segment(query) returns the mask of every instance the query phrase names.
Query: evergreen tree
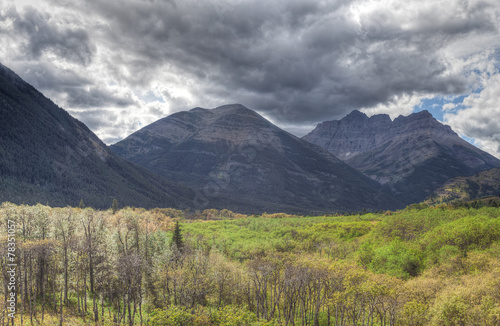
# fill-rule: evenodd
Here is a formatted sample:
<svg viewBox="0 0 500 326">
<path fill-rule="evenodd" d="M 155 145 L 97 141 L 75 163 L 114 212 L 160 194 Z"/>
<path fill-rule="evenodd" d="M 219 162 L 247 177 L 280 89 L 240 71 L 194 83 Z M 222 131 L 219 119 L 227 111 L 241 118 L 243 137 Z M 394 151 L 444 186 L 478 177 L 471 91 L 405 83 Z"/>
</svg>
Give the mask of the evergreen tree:
<svg viewBox="0 0 500 326">
<path fill-rule="evenodd" d="M 82 198 L 81 200 L 78 207 L 81 209 L 85 208 L 85 206 Z"/>
<path fill-rule="evenodd" d="M 174 232 L 172 240 L 172 244 L 176 244 L 177 249 L 181 252 L 184 246 L 183 239 L 178 220 L 175 225 Z"/>
<path fill-rule="evenodd" d="M 117 198 L 114 198 L 112 204 L 112 208 L 111 206 L 113 214 L 117 213 L 115 212 L 118 211 L 118 203 L 116 199 Z"/>
</svg>

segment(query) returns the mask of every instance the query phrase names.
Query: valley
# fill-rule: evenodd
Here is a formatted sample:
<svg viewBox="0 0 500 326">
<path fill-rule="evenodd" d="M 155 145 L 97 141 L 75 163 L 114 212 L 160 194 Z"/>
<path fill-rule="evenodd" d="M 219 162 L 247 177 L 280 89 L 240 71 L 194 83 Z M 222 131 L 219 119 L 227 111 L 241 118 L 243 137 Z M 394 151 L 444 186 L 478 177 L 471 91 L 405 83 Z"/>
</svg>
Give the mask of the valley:
<svg viewBox="0 0 500 326">
<path fill-rule="evenodd" d="M 453 130 L 434 119 L 428 111 L 393 120 L 384 115 L 367 116 L 357 110 L 340 120 L 323 122 L 307 136 L 299 138 L 279 128 L 254 111 L 236 103 L 211 109 L 196 108 L 167 116 L 139 130 L 115 144 L 108 147 L 89 129 L 4 66 L 0 66 L 0 172 L 0 224 L 4 231 L 2 268 L 5 281 L 16 285 L 13 291 L 3 286 L 3 295 L 17 298 L 3 303 L 2 323 L 9 322 L 9 311 L 20 325 L 239 325 L 255 326 L 274 325 L 496 325 L 500 320 L 500 235 L 499 160 L 459 138 Z"/>
<path fill-rule="evenodd" d="M 206 325 L 405 325 L 495 325 L 499 322 L 500 252 L 500 197 L 490 203 L 469 208 L 442 205 L 437 207 L 420 206 L 392 212 L 329 216 L 300 216 L 284 214 L 242 215 L 226 210 L 208 210 L 198 213 L 180 210 L 125 208 L 99 211 L 88 208 L 53 208 L 41 205 L 30 206 L 5 203 L 0 207 L 1 225 L 6 228 L 5 218 L 16 224 L 17 303 L 16 323 L 48 325 Z"/>
</svg>

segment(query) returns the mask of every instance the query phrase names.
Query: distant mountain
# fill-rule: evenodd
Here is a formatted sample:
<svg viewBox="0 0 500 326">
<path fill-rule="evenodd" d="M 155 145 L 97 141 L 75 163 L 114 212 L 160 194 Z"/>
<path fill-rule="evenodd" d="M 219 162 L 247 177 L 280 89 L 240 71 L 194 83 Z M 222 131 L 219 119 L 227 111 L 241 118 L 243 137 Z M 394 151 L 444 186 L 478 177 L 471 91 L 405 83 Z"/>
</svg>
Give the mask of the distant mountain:
<svg viewBox="0 0 500 326">
<path fill-rule="evenodd" d="M 369 117 L 358 111 L 353 111 L 341 120 L 329 121 L 318 124 L 316 128 L 302 139 L 321 146 L 345 162 L 389 188 L 395 196 L 406 204 L 420 202 L 451 178 L 459 176 L 469 176 L 479 171 L 500 166 L 500 161 L 491 155 L 477 148 L 460 138 L 450 127 L 439 122 L 427 111 L 423 111 L 406 116 L 400 116 L 392 121 L 388 115 L 376 115 Z"/>
<path fill-rule="evenodd" d="M 425 201 L 429 204 L 435 204 L 457 202 L 464 202 L 486 197 L 500 197 L 500 168 L 495 168 L 493 169 L 485 170 L 471 176 L 465 177 L 457 177 L 450 180 L 441 187 L 434 191 L 432 195 Z"/>
<path fill-rule="evenodd" d="M 358 172 L 319 147 L 298 138 L 280 129 L 255 112 L 240 105 L 229 105 L 211 109 L 196 108 L 189 111 L 179 112 L 152 123 L 111 147 L 115 153 L 154 172 L 198 190 L 198 208 L 226 208 L 238 211 L 254 213 L 265 212 L 280 212 L 303 213 L 345 211 L 388 208 L 396 205 L 393 199 L 381 193 L 379 184 Z"/>
<path fill-rule="evenodd" d="M 18 203 L 34 204 L 38 202 L 55 206 L 78 205 L 82 198 L 87 206 L 99 208 L 109 208 L 115 197 L 121 205 L 147 207 L 179 207 L 189 205 L 194 195 L 189 189 L 169 181 L 118 157 L 107 148 L 104 143 L 82 123 L 72 117 L 6 67 L 0 64 L 0 202 L 7 201 Z"/>
</svg>

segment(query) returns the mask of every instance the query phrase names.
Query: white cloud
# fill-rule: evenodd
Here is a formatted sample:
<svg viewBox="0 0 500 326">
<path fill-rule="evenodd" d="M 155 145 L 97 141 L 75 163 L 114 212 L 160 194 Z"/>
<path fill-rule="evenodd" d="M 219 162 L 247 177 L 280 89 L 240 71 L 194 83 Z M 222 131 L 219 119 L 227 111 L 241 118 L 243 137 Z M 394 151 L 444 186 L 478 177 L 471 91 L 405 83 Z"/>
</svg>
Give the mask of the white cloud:
<svg viewBox="0 0 500 326">
<path fill-rule="evenodd" d="M 451 111 L 455 109 L 456 105 L 457 104 L 451 103 L 447 103 L 442 106 L 443 111 Z"/>
<path fill-rule="evenodd" d="M 482 149 L 500 158 L 500 73 L 498 73 L 486 79 L 482 83 L 483 88 L 481 92 L 472 94 L 467 97 L 462 101 L 465 108 L 454 113 L 445 113 L 444 118 L 445 122 L 451 126 L 458 133 L 475 139 L 475 144 Z"/>
<path fill-rule="evenodd" d="M 419 105 L 423 96 L 420 94 L 414 94 L 410 95 L 404 94 L 400 96 L 395 96 L 387 102 L 378 104 L 377 106 L 370 108 L 364 108 L 360 110 L 369 116 L 380 114 L 387 114 L 393 119 L 401 115 L 405 116 L 411 114 L 413 111 L 415 106 Z"/>
</svg>

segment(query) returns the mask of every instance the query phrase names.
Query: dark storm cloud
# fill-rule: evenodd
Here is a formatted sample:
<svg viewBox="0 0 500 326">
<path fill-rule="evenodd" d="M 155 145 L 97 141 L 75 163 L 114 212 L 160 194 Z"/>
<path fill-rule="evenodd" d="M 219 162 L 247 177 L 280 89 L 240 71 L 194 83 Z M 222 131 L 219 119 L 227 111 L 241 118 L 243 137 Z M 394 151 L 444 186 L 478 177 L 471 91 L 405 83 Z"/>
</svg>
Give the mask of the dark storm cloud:
<svg viewBox="0 0 500 326">
<path fill-rule="evenodd" d="M 103 88 L 97 88 L 90 79 L 81 76 L 70 70 L 62 71 L 47 63 L 30 63 L 22 62 L 11 66 L 21 77 L 36 88 L 44 92 L 50 96 L 53 94 L 65 94 L 66 100 L 54 98 L 58 103 L 65 102 L 66 105 L 72 108 L 105 108 L 110 106 L 115 107 L 127 107 L 136 103 L 130 96 L 116 95 Z"/>
<path fill-rule="evenodd" d="M 79 111 L 72 111 L 71 114 L 75 117 L 83 122 L 92 130 L 97 130 L 103 128 L 110 127 L 113 121 L 119 120 L 119 115 L 115 112 L 108 110 L 97 110 L 89 109 L 91 110 Z"/>
<path fill-rule="evenodd" d="M 74 88 L 66 87 L 65 90 L 69 97 L 67 103 L 70 107 L 77 108 L 104 108 L 112 106 L 117 107 L 127 107 L 135 103 L 131 97 L 117 96 L 101 89 L 94 87 L 89 88 L 91 89 L 85 89 L 78 87 Z"/>
<path fill-rule="evenodd" d="M 11 38 L 18 46 L 19 64 L 49 62 L 53 64 L 41 65 L 46 73 L 30 77 L 42 88 L 58 92 L 69 108 L 130 108 L 121 112 L 130 115 L 124 121 L 136 121 L 140 124 L 166 113 L 198 106 L 209 107 L 238 102 L 258 111 L 276 122 L 298 129 L 305 125 L 343 116 L 353 109 L 367 109 L 391 103 L 397 108 L 397 98 L 463 94 L 470 91 L 471 81 L 467 78 L 477 70 L 466 70 L 464 62 L 472 55 L 486 51 L 492 45 L 477 41 L 485 35 L 491 35 L 490 40 L 498 38 L 499 8 L 495 1 L 390 1 L 340 0 L 336 1 L 278 0 L 264 2 L 253 0 L 91 0 L 85 1 L 41 0 L 42 5 L 35 8 L 11 9 L 7 12 L 14 18 L 13 31 L 19 38 Z M 156 91 L 152 101 L 137 95 Z M 477 51 L 470 48 L 476 40 L 478 46 Z M 60 66 L 59 61 L 69 62 Z"/>
<path fill-rule="evenodd" d="M 35 59 L 39 59 L 44 51 L 53 52 L 55 55 L 83 65 L 87 65 L 91 62 L 94 50 L 94 46 L 90 41 L 88 33 L 82 28 L 61 28 L 57 25 L 49 14 L 40 11 L 32 7 L 27 7 L 23 12 L 22 16 L 17 13 L 13 8 L 7 13 L 11 17 L 15 17 L 16 31 L 20 34 L 27 38 L 24 48 L 25 54 Z"/>
<path fill-rule="evenodd" d="M 73 70 L 64 70 L 58 69 L 52 64 L 48 62 L 40 62 L 32 61 L 28 62 L 24 61 L 17 61 L 11 64 L 11 68 L 15 71 L 26 81 L 38 89 L 43 91 L 58 90 L 69 87 L 71 88 L 76 87 L 85 87 L 91 85 L 93 81 L 90 79 L 80 75 Z"/>
<path fill-rule="evenodd" d="M 90 1 L 87 5 L 88 12 L 97 12 L 109 22 L 107 41 L 121 48 L 120 52 L 109 64 L 125 64 L 131 73 L 120 77 L 134 84 L 148 84 L 162 68 L 186 76 L 192 80 L 200 95 L 200 100 L 209 96 L 232 102 L 241 102 L 253 108 L 290 121 L 319 121 L 334 116 L 340 116 L 353 109 L 371 107 L 389 100 L 394 96 L 417 93 L 457 94 L 466 91 L 467 85 L 462 73 L 448 71 L 449 61 L 439 50 L 462 35 L 495 31 L 495 17 L 490 14 L 488 5 L 472 7 L 464 2 L 463 8 L 447 8 L 452 11 L 461 12 L 463 17 L 444 14 L 432 9 L 420 10 L 410 22 L 405 22 L 391 8 L 375 10 L 356 22 L 349 15 L 349 1 L 327 2 L 275 1 L 264 4 L 256 1 L 237 1 L 232 4 L 222 1 L 150 2 L 129 0 L 125 1 Z"/>
</svg>

